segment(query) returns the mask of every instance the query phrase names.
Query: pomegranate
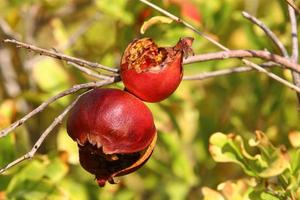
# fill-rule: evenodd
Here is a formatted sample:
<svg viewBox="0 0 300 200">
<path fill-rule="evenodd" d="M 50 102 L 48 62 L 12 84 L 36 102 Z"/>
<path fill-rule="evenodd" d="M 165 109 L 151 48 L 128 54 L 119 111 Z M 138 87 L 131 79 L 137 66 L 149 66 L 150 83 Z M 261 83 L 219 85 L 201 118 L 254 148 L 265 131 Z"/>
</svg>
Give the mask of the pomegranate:
<svg viewBox="0 0 300 200">
<path fill-rule="evenodd" d="M 151 102 L 158 102 L 163 100 L 170 96 L 178 87 L 182 79 L 183 74 L 182 61 L 184 56 L 187 57 L 189 53 L 192 53 L 191 46 L 193 42 L 193 38 L 187 37 L 179 40 L 177 44 L 173 47 L 159 47 L 149 38 L 144 38 L 136 40 L 129 44 L 124 53 L 121 60 L 121 71 L 120 69 L 121 78 L 125 86 L 126 90 L 133 94 L 144 101 Z"/>
<path fill-rule="evenodd" d="M 70 137 L 79 144 L 80 162 L 84 169 L 95 175 L 99 186 L 104 186 L 107 180 L 112 184 L 114 176 L 124 175 L 136 170 L 145 163 L 152 153 L 156 139 L 156 129 L 153 121 L 153 117 L 151 112 L 143 102 L 129 93 L 118 89 L 96 89 L 83 95 L 71 110 L 67 122 L 67 131 Z"/>
</svg>

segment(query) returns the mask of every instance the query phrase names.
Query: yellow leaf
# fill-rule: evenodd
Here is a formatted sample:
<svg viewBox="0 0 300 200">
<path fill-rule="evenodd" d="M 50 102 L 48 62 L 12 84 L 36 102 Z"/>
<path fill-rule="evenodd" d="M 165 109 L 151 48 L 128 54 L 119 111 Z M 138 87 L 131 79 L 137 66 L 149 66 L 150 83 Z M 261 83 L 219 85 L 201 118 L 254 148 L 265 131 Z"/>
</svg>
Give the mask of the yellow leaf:
<svg viewBox="0 0 300 200">
<path fill-rule="evenodd" d="M 225 200 L 223 196 L 218 192 L 207 187 L 203 187 L 201 190 L 204 197 L 204 200 Z"/>
<path fill-rule="evenodd" d="M 288 135 L 289 140 L 292 146 L 296 148 L 300 147 L 300 132 L 298 131 L 293 131 L 292 133 L 291 131 Z"/>
<path fill-rule="evenodd" d="M 144 22 L 140 30 L 140 33 L 143 34 L 145 33 L 148 28 L 158 23 L 165 23 L 170 24 L 173 20 L 170 18 L 163 16 L 155 16 Z"/>
</svg>

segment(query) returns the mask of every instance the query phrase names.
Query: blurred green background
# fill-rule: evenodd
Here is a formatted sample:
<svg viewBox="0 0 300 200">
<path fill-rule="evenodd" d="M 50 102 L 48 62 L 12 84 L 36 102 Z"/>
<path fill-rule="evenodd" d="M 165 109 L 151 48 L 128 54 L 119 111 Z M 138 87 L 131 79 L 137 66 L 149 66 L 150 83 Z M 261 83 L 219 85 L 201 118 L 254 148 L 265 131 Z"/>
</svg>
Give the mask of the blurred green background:
<svg viewBox="0 0 300 200">
<path fill-rule="evenodd" d="M 134 173 L 120 178 L 120 183 L 99 188 L 94 181 L 94 177 L 83 170 L 78 163 L 78 156 L 76 144 L 67 136 L 64 124 L 51 133 L 33 160 L 27 161 L 11 169 L 0 177 L 0 199 L 28 199 L 32 200 L 45 199 L 118 199 L 122 200 L 131 199 L 203 199 L 202 187 L 217 189 L 218 184 L 227 180 L 239 180 L 246 177 L 241 168 L 234 164 L 216 163 L 212 158 L 208 150 L 210 137 L 214 132 L 234 133 L 248 139 L 254 137 L 254 130 L 262 130 L 276 146 L 283 144 L 290 150 L 291 146 L 287 134 L 300 129 L 298 117 L 296 93 L 260 73 L 254 71 L 244 73 L 214 78 L 202 81 L 183 81 L 179 88 L 169 99 L 157 104 L 148 104 L 153 113 L 158 131 L 158 144 L 153 155 L 144 167 Z M 59 52 L 114 67 L 118 67 L 121 55 L 128 43 L 141 36 L 139 30 L 145 20 L 160 14 L 136 0 L 0 0 L 0 39 L 15 38 L 48 49 L 54 48 Z M 287 48 L 291 49 L 290 27 L 286 3 L 279 0 L 158 0 L 153 2 L 186 20 L 201 30 L 206 32 L 230 49 L 266 49 L 275 53 L 280 53 L 262 31 L 241 16 L 241 12 L 245 10 L 259 18 L 273 30 Z M 24 115 L 50 97 L 76 84 L 94 80 L 63 62 L 39 55 L 22 49 L 18 49 L 13 45 L 0 43 L 0 127 L 3 128 Z M 0 166 L 3 166 L 28 151 L 42 132 L 75 96 L 68 96 L 56 102 L 5 138 L 0 138 Z M 144 36 L 153 38 L 158 44 L 165 46 L 174 45 L 180 37 L 189 36 L 196 38 L 193 47 L 195 54 L 221 51 L 206 40 L 179 24 L 157 24 L 148 30 Z M 225 60 L 193 64 L 185 67 L 185 75 L 194 75 L 198 73 L 242 65 L 241 60 Z M 290 72 L 274 68 L 273 72 L 291 81 Z M 113 87 L 122 87 L 120 82 Z"/>
</svg>

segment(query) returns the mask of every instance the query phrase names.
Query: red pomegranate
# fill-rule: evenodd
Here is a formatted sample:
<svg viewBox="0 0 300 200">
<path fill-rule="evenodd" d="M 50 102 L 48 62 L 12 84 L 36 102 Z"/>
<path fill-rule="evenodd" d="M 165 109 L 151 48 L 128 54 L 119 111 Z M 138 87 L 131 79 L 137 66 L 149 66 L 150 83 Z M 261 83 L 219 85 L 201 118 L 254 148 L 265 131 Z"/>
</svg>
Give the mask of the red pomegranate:
<svg viewBox="0 0 300 200">
<path fill-rule="evenodd" d="M 84 169 L 95 175 L 99 186 L 104 186 L 106 181 L 113 183 L 113 177 L 123 175 L 131 172 L 142 166 L 150 156 L 153 150 L 156 139 L 156 129 L 153 121 L 153 117 L 151 112 L 144 103 L 134 96 L 124 91 L 116 89 L 96 89 L 83 95 L 71 110 L 67 122 L 67 131 L 70 137 L 79 144 L 80 162 Z"/>
<path fill-rule="evenodd" d="M 192 52 L 191 46 L 194 38 L 187 37 L 179 40 L 179 42 L 173 47 L 159 47 L 149 38 L 144 38 L 134 41 L 128 45 L 122 57 L 120 75 L 121 73 L 121 78 L 127 90 L 142 100 L 149 102 L 158 102 L 167 98 L 176 90 L 182 79 L 183 73 L 182 63 L 183 57 Z"/>
</svg>

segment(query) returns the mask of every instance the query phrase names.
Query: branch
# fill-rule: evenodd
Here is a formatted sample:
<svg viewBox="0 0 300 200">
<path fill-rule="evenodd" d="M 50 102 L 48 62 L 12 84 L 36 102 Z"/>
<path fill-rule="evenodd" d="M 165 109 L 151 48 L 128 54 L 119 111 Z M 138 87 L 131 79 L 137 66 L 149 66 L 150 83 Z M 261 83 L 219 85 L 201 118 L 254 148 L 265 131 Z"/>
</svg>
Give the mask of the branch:
<svg viewBox="0 0 300 200">
<path fill-rule="evenodd" d="M 298 43 L 298 36 L 297 23 L 296 18 L 295 11 L 289 4 L 288 8 L 291 25 L 292 46 L 292 50 L 291 61 L 294 63 L 298 63 L 299 50 L 297 49 L 299 48 Z M 292 73 L 293 81 L 296 86 L 300 87 L 300 73 L 298 72 L 292 71 Z M 300 111 L 300 95 L 298 92 L 297 96 L 298 102 L 298 107 Z M 300 67 L 297 68 L 300 70 Z M 291 0 L 292 2 L 294 1 L 292 0 Z"/>
<path fill-rule="evenodd" d="M 25 122 L 30 118 L 42 111 L 50 104 L 59 99 L 65 96 L 76 92 L 83 89 L 87 89 L 92 88 L 99 87 L 120 81 L 119 77 L 115 77 L 117 78 L 113 78 L 106 80 L 105 80 L 98 82 L 92 82 L 83 84 L 75 85 L 69 89 L 62 92 L 50 98 L 39 106 L 23 117 L 10 125 L 6 128 L 0 131 L 0 138 L 6 136 L 7 134 L 15 129 L 21 125 Z"/>
<path fill-rule="evenodd" d="M 289 6 L 297 12 L 297 14 L 300 14 L 300 11 L 294 3 L 294 1 L 292 0 L 285 0 L 289 5 Z"/>
<path fill-rule="evenodd" d="M 300 73 L 300 65 L 292 62 L 288 59 L 275 54 L 273 54 L 267 51 L 257 50 L 232 50 L 228 51 L 225 51 L 209 53 L 197 55 L 189 57 L 185 60 L 184 59 L 184 64 L 190 64 L 190 63 L 207 61 L 216 60 L 220 60 L 232 58 L 244 58 L 249 57 L 256 58 L 260 58 L 267 61 L 272 61 L 281 65 L 289 69 Z"/>
<path fill-rule="evenodd" d="M 215 45 L 222 49 L 226 51 L 227 51 L 231 50 L 229 49 L 212 38 L 205 34 L 199 31 L 194 27 L 193 26 L 174 15 L 163 9 L 151 3 L 147 0 L 138 0 L 141 2 L 149 6 L 165 15 L 178 22 L 183 24 L 185 26 L 199 35 L 203 37 L 214 44 Z M 241 60 L 247 65 L 252 67 L 261 72 L 265 74 L 271 78 L 285 85 L 298 92 L 300 91 L 300 88 L 292 84 L 280 77 L 273 73 L 269 72 L 263 68 L 256 64 L 248 60 L 244 59 Z"/>
<path fill-rule="evenodd" d="M 228 48 L 211 38 L 211 37 L 203 32 L 200 31 L 185 21 L 174 15 L 167 11 L 152 3 L 147 0 L 138 0 L 141 2 L 149 6 L 165 15 L 177 22 L 182 24 L 193 31 L 206 39 L 215 45 L 224 50 L 229 50 Z"/>
<path fill-rule="evenodd" d="M 232 74 L 246 72 L 255 70 L 251 67 L 247 66 L 240 66 L 242 67 L 237 67 L 226 69 L 219 70 L 208 72 L 203 72 L 196 75 L 190 76 L 185 76 L 184 75 L 183 80 L 203 80 L 211 78 L 213 78 L 221 76 L 228 75 Z M 260 65 L 261 66 L 265 68 L 268 68 L 274 66 L 275 63 L 271 62 L 267 62 Z"/>
<path fill-rule="evenodd" d="M 91 62 L 81 59 L 69 56 L 55 52 L 37 47 L 33 45 L 31 45 L 12 39 L 5 39 L 4 42 L 6 43 L 10 43 L 14 44 L 18 47 L 23 48 L 39 53 L 39 54 L 51 57 L 58 59 L 72 62 L 77 64 L 81 66 L 88 67 L 98 68 L 112 73 L 117 73 L 118 71 L 118 69 L 111 68 L 100 64 Z"/>
<path fill-rule="evenodd" d="M 245 18 L 249 20 L 255 24 L 265 32 L 265 33 L 273 42 L 279 49 L 282 55 L 287 58 L 288 56 L 289 58 L 288 53 L 286 49 L 282 43 L 274 33 L 261 21 L 255 17 L 244 11 L 243 10 L 242 14 Z"/>
<path fill-rule="evenodd" d="M 299 93 L 300 93 L 300 88 L 296 86 L 288 81 L 278 76 L 273 73 L 270 72 L 258 65 L 245 59 L 242 59 L 242 60 L 246 65 L 250 66 L 267 75 L 273 79 L 283 84 L 284 85 L 285 85 L 291 89 Z"/>
<path fill-rule="evenodd" d="M 58 124 L 62 123 L 62 120 L 75 104 L 81 95 L 77 97 L 75 101 L 74 101 L 67 107 L 65 109 L 60 115 L 56 117 L 49 127 L 45 130 L 36 142 L 33 147 L 29 152 L 22 156 L 0 169 L 0 174 L 1 174 L 10 168 L 25 160 L 30 159 L 34 156 L 36 152 L 39 148 L 45 139 L 50 133 Z"/>
<path fill-rule="evenodd" d="M 107 77 L 109 76 L 99 74 L 92 70 L 88 68 L 83 67 L 75 63 L 68 61 L 67 60 L 67 64 L 69 64 L 73 66 L 81 71 L 86 74 L 97 79 L 101 79 L 100 80 L 102 79 L 107 80 L 111 78 L 112 77 Z"/>
</svg>

